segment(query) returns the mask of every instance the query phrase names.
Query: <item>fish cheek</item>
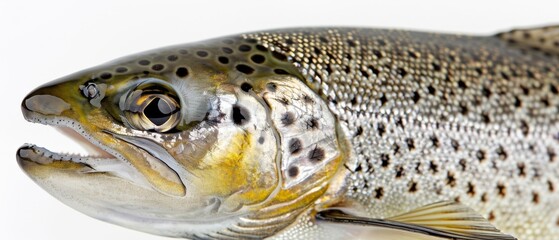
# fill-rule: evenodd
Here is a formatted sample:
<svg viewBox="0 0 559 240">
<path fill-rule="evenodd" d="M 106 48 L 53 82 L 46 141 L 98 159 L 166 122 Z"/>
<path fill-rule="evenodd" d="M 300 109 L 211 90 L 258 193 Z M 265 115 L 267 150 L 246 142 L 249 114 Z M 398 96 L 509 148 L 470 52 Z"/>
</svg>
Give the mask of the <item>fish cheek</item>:
<svg viewBox="0 0 559 240">
<path fill-rule="evenodd" d="M 238 132 L 231 137 L 223 148 L 216 147 L 203 157 L 197 169 L 193 170 L 193 174 L 200 177 L 194 180 L 194 184 L 198 190 L 199 194 L 225 199 L 224 203 L 224 207 L 230 211 L 232 211 L 244 205 L 256 204 L 265 201 L 277 185 L 278 179 L 276 167 L 273 159 L 265 159 L 259 154 L 259 150 L 255 147 L 258 143 L 252 134 L 244 132 Z"/>
</svg>

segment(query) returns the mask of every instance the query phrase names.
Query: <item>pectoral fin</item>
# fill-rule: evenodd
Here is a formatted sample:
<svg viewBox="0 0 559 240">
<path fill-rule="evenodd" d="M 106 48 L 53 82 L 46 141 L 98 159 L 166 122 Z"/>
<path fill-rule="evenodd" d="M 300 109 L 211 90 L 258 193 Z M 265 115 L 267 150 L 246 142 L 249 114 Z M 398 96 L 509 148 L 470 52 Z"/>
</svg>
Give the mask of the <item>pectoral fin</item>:
<svg viewBox="0 0 559 240">
<path fill-rule="evenodd" d="M 440 202 L 418 208 L 404 214 L 384 219 L 378 219 L 355 216 L 347 214 L 339 210 L 328 210 L 317 213 L 317 219 L 320 220 L 341 223 L 347 223 L 379 227 L 384 227 L 425 234 L 433 236 L 451 239 L 472 240 L 486 239 L 497 240 L 511 240 L 516 238 L 501 232 L 480 215 L 468 207 L 456 202 Z"/>
</svg>

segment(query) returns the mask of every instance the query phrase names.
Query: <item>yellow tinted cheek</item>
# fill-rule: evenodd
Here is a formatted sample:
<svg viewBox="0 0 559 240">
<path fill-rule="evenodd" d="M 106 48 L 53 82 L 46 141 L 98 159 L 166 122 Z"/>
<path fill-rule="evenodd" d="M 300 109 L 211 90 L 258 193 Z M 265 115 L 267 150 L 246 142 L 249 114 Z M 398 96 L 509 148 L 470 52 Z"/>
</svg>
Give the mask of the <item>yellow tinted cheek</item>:
<svg viewBox="0 0 559 240">
<path fill-rule="evenodd" d="M 194 183 L 202 195 L 221 197 L 228 197 L 235 193 L 234 200 L 246 204 L 263 201 L 269 195 L 276 185 L 277 179 L 275 173 L 268 171 L 261 171 L 264 169 L 271 169 L 261 164 L 273 164 L 265 161 L 260 162 L 258 158 L 252 154 L 254 144 L 250 133 L 237 133 L 228 142 L 228 147 L 221 151 L 215 151 L 207 154 L 194 172 L 194 174 L 202 177 Z"/>
</svg>

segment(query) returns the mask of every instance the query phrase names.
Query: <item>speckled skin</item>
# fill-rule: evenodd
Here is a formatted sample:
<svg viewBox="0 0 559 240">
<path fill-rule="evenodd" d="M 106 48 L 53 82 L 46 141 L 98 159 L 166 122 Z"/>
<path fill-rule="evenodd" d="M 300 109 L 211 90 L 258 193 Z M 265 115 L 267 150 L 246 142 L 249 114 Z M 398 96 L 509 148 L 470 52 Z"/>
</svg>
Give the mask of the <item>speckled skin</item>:
<svg viewBox="0 0 559 240">
<path fill-rule="evenodd" d="M 307 84 L 321 94 L 339 120 L 352 147 L 351 157 L 345 165 L 347 171 L 345 200 L 361 203 L 371 217 L 389 217 L 440 200 L 456 200 L 474 209 L 487 218 L 498 228 L 521 239 L 559 239 L 559 174 L 556 155 L 559 151 L 557 139 L 559 100 L 557 87 L 559 60 L 550 46 L 545 53 L 528 44 L 516 44 L 515 35 L 523 40 L 539 37 L 517 31 L 501 35 L 508 42 L 496 36 L 480 37 L 386 30 L 352 29 L 328 29 L 324 28 L 271 31 L 242 35 L 248 39 L 255 39 L 264 46 L 286 54 L 303 75 Z M 550 38 L 536 42 L 549 43 Z"/>
<path fill-rule="evenodd" d="M 251 33 L 158 49 L 113 61 L 66 77 L 38 88 L 23 100 L 22 109 L 28 121 L 69 127 L 108 153 L 111 172 L 93 156 L 81 157 L 56 153 L 31 145 L 24 145 L 17 153 L 19 164 L 40 185 L 67 204 L 91 216 L 138 230 L 166 236 L 200 239 L 220 239 L 276 237 L 280 239 L 352 239 L 357 236 L 379 237 L 375 234 L 363 235 L 352 226 L 334 226 L 313 219 L 316 212 L 329 207 L 343 207 L 349 212 L 372 218 L 387 218 L 439 201 L 457 201 L 475 210 L 504 232 L 522 239 L 559 239 L 559 180 L 558 153 L 559 69 L 557 26 L 481 37 L 384 30 L 344 28 L 289 29 Z M 147 112 L 130 99 L 132 89 L 143 93 L 142 86 L 166 86 L 157 90 L 181 103 L 178 122 L 155 131 L 137 124 L 129 115 L 139 117 Z M 98 173 L 87 175 L 65 169 L 69 166 Z M 130 113 L 131 105 L 140 108 L 140 112 Z M 114 208 L 126 214 L 115 214 Z"/>
</svg>

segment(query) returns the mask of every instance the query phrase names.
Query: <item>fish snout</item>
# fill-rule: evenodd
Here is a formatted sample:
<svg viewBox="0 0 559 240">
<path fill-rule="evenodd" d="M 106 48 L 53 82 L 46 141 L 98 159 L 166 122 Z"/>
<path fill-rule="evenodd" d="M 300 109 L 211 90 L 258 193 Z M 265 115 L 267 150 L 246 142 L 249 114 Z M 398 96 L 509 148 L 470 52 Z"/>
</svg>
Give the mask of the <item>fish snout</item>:
<svg viewBox="0 0 559 240">
<path fill-rule="evenodd" d="M 43 115 L 50 115 L 59 116 L 63 112 L 70 109 L 71 105 L 59 97 L 46 93 L 40 89 L 39 89 L 32 92 L 25 97 L 22 102 L 21 106 L 23 114 L 26 118 L 32 113 L 37 113 Z"/>
</svg>

